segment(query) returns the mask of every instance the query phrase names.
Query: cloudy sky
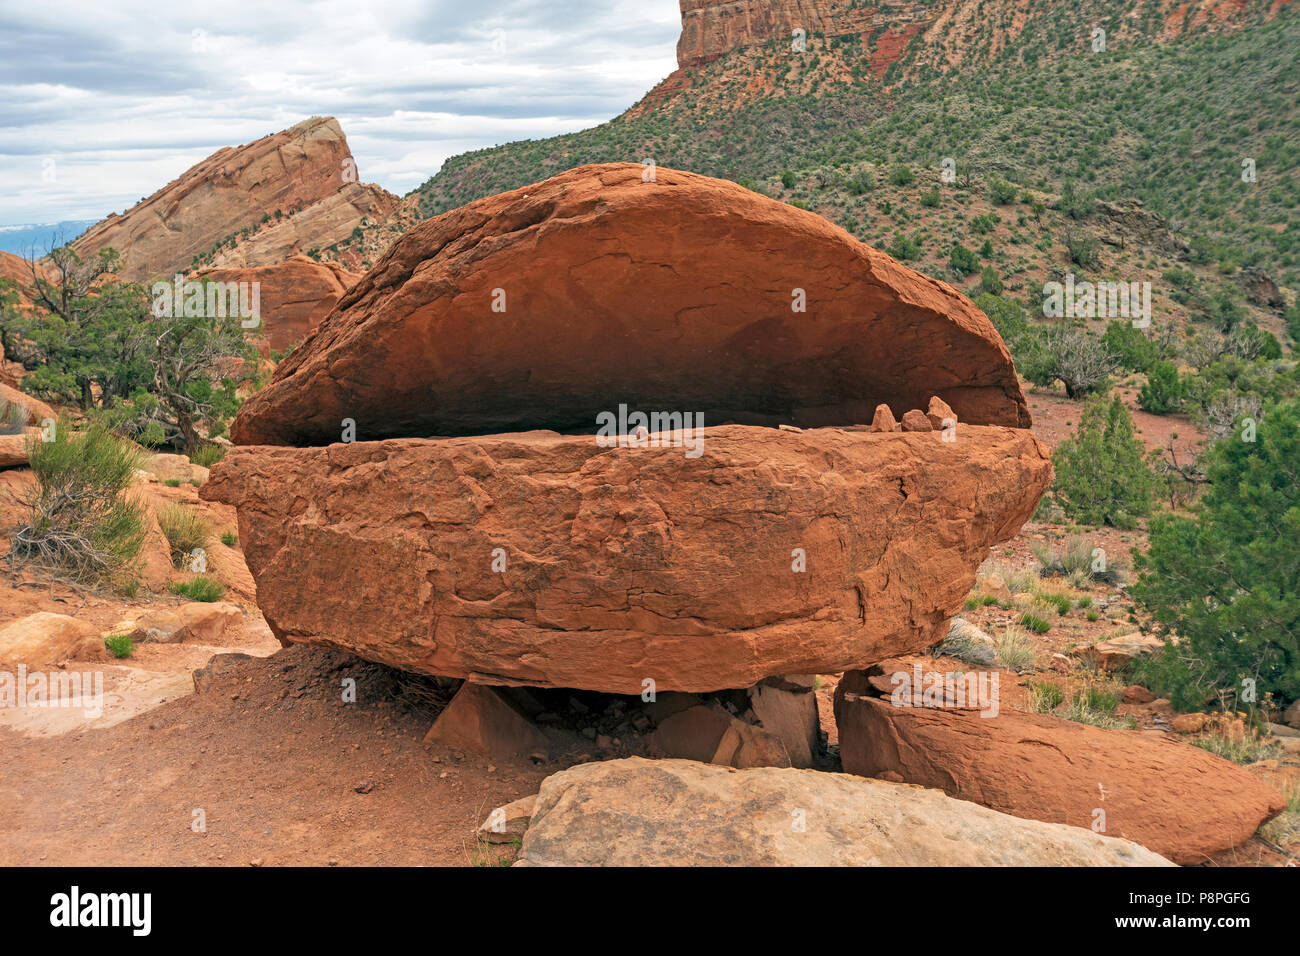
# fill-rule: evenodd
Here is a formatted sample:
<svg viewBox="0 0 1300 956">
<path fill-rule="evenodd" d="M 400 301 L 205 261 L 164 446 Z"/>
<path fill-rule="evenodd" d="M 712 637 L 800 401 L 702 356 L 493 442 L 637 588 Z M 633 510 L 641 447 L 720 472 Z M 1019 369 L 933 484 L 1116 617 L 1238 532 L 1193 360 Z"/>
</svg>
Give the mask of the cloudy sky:
<svg viewBox="0 0 1300 956">
<path fill-rule="evenodd" d="M 273 3 L 135 0 L 0 0 L 0 179 L 0 225 L 98 218 L 127 208 L 221 146 L 245 143 L 317 114 L 336 116 L 349 140 L 362 179 L 403 194 L 433 175 L 445 158 L 473 148 L 587 128 L 619 113 L 675 68 L 674 46 L 681 25 L 677 0 L 284 0 Z"/>
</svg>

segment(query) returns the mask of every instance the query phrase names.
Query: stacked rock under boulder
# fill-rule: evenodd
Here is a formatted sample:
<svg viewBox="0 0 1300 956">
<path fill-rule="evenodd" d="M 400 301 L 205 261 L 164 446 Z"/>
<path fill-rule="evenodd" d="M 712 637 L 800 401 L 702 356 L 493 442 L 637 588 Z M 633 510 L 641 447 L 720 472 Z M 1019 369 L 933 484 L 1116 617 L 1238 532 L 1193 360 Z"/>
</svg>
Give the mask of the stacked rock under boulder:
<svg viewBox="0 0 1300 956">
<path fill-rule="evenodd" d="M 1213 854 L 1246 842 L 1261 824 L 1286 808 L 1280 793 L 1247 771 L 1208 752 L 1171 739 L 1161 731 L 1105 730 L 1051 716 L 1001 709 L 992 717 L 972 704 L 945 699 L 939 704 L 907 698 L 900 702 L 890 690 L 902 684 L 891 676 L 912 668 L 885 662 L 867 671 L 846 672 L 837 686 L 834 705 L 842 764 L 845 772 L 937 789 L 951 796 L 1023 818 L 1087 828 L 1136 842 L 1180 864 L 1204 863 Z"/>
</svg>

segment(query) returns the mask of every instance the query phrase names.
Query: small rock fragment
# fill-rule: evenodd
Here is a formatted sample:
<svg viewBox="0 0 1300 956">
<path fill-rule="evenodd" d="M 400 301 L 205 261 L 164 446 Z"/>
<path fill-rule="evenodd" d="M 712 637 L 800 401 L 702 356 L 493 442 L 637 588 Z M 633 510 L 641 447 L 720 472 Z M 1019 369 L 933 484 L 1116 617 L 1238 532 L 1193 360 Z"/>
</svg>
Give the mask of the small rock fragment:
<svg viewBox="0 0 1300 956">
<path fill-rule="evenodd" d="M 906 432 L 925 432 L 934 430 L 930 420 L 925 413 L 918 409 L 913 409 L 905 413 L 902 420 L 902 430 Z"/>
<path fill-rule="evenodd" d="M 879 404 L 875 410 L 871 428 L 871 432 L 892 432 L 898 429 L 898 424 L 890 408 L 887 404 Z"/>
</svg>

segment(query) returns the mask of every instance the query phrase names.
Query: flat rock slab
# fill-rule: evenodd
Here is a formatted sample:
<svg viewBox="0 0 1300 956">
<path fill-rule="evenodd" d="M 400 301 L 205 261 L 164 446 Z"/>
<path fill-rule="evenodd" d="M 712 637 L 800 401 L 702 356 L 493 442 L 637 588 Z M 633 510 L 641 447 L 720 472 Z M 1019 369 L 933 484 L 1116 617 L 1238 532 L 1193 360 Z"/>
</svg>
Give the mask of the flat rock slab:
<svg viewBox="0 0 1300 956">
<path fill-rule="evenodd" d="M 1238 765 L 1157 732 L 1107 730 L 1046 715 L 1000 710 L 995 717 L 981 717 L 978 711 L 892 705 L 861 671 L 844 675 L 836 690 L 835 709 L 843 768 L 850 773 L 893 779 L 943 791 L 947 795 L 1024 818 L 1089 828 L 1101 820 L 1107 834 L 1132 840 L 1180 864 L 1204 863 L 1211 855 L 1246 842 L 1260 825 L 1286 807 L 1281 794 Z"/>
<path fill-rule="evenodd" d="M 333 646 L 402 669 L 499 685 L 537 685 L 640 694 L 652 680 L 657 691 L 743 688 L 780 674 L 838 673 L 936 643 L 973 584 L 976 569 L 993 544 L 1010 537 L 1032 512 L 1052 476 L 1048 451 L 1030 432 L 1016 428 L 962 425 L 954 443 L 935 432 L 885 434 L 825 427 L 800 432 L 738 425 L 705 429 L 701 456 L 688 458 L 681 448 L 601 448 L 594 437 L 543 432 L 449 439 L 400 439 L 309 448 L 235 448 L 213 468 L 200 496 L 238 506 L 239 536 L 265 617 L 280 640 Z"/>
<path fill-rule="evenodd" d="M 517 865 L 576 866 L 1163 866 L 1169 862 L 1132 842 L 1097 835 L 1087 829 L 1020 819 L 948 797 L 936 791 L 812 770 L 769 768 L 739 770 L 689 761 L 628 759 L 579 765 L 546 778 L 536 799 Z"/>
</svg>

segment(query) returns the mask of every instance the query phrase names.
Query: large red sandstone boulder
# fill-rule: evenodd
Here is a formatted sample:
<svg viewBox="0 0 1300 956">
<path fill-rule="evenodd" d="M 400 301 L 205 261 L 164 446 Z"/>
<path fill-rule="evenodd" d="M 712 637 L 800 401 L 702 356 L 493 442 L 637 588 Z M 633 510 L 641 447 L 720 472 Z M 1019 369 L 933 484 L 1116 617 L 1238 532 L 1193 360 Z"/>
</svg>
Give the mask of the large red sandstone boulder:
<svg viewBox="0 0 1300 956">
<path fill-rule="evenodd" d="M 257 585 L 257 600 L 271 628 L 284 640 L 332 645 L 403 669 L 502 684 L 533 684 L 639 694 L 648 678 L 662 691 L 747 687 L 775 674 L 840 672 L 937 642 L 974 583 L 975 570 L 994 542 L 1006 539 L 1027 519 L 1052 477 L 1048 452 L 1028 430 L 964 425 L 957 444 L 943 442 L 939 432 L 886 434 L 829 428 L 795 432 L 748 426 L 722 426 L 705 431 L 701 457 L 687 458 L 680 448 L 600 448 L 593 437 L 549 433 L 338 444 L 324 448 L 237 447 L 213 468 L 200 496 L 238 505 L 240 542 Z"/>
<path fill-rule="evenodd" d="M 818 216 L 728 182 L 660 167 L 648 183 L 639 164 L 583 166 L 538 184 L 486 198 L 428 220 L 405 234 L 341 300 L 336 310 L 277 370 L 273 383 L 245 404 L 231 430 L 236 444 L 320 445 L 339 440 L 343 419 L 353 419 L 358 440 L 527 430 L 594 431 L 597 414 L 619 406 L 698 412 L 711 423 L 849 425 L 870 422 L 878 404 L 889 404 L 898 418 L 940 396 L 963 423 L 1029 427 L 1030 419 L 1009 354 L 986 316 L 952 287 L 904 267 Z"/>
<path fill-rule="evenodd" d="M 341 297 L 360 277 L 333 264 L 317 262 L 305 256 L 294 256 L 285 261 L 274 265 L 256 268 L 211 269 L 201 273 L 197 278 L 226 283 L 258 282 L 260 305 L 261 329 L 271 349 L 282 351 L 301 342 L 333 309 Z"/>
<path fill-rule="evenodd" d="M 771 675 L 839 672 L 932 644 L 963 601 L 991 544 L 1015 534 L 1051 480 L 1049 453 L 1027 429 L 1029 417 L 1008 352 L 986 317 L 951 287 L 907 269 L 816 216 L 722 181 L 661 168 L 646 182 L 638 165 L 589 166 L 451 211 L 406 233 L 279 368 L 272 384 L 245 404 L 232 430 L 238 447 L 213 469 L 202 496 L 237 506 L 241 539 L 265 617 L 280 639 L 336 646 L 397 667 L 491 684 L 572 687 L 623 693 L 748 687 Z M 595 438 L 598 417 L 623 407 L 704 417 L 651 428 L 660 437 L 648 447 L 612 446 Z M 866 425 L 881 404 L 926 423 L 926 431 L 872 432 Z M 961 425 L 932 432 L 925 408 L 946 408 Z"/>
<path fill-rule="evenodd" d="M 1164 733 L 1108 730 L 1044 715 L 1001 710 L 987 718 L 976 710 L 894 705 L 884 693 L 888 674 L 874 678 L 858 670 L 844 675 L 837 688 L 834 704 L 844 771 L 939 789 L 951 796 L 1019 817 L 1086 828 L 1102 823 L 1105 834 L 1133 841 L 1177 863 L 1194 864 L 1248 840 L 1259 826 L 1286 807 L 1280 793 L 1247 771 L 1205 751 L 1170 739 Z"/>
</svg>

